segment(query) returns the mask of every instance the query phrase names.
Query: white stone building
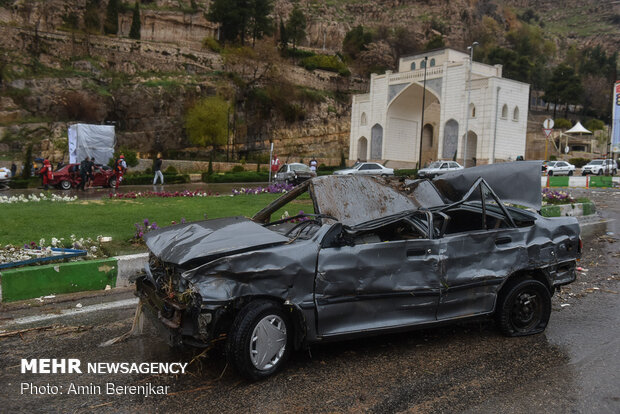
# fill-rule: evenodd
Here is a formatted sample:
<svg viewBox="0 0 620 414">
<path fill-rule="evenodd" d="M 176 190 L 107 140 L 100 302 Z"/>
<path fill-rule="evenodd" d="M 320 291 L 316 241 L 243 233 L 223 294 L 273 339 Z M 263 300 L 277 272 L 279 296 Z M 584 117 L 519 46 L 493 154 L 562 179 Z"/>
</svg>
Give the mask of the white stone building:
<svg viewBox="0 0 620 414">
<path fill-rule="evenodd" d="M 469 70 L 469 54 L 450 49 L 442 49 L 400 59 L 397 74 L 389 71 L 382 75 L 371 74 L 369 94 L 353 95 L 349 159 L 390 161 L 389 165 L 416 166 L 419 158 L 422 118 L 424 123 L 422 154 L 422 166 L 431 160 L 455 158 L 463 164 L 465 141 L 467 86 Z M 471 72 L 471 95 L 468 113 L 467 166 L 510 160 L 525 154 L 529 84 L 502 78 L 502 65 L 494 66 L 473 62 Z M 425 68 L 426 78 L 425 109 L 422 115 Z"/>
</svg>

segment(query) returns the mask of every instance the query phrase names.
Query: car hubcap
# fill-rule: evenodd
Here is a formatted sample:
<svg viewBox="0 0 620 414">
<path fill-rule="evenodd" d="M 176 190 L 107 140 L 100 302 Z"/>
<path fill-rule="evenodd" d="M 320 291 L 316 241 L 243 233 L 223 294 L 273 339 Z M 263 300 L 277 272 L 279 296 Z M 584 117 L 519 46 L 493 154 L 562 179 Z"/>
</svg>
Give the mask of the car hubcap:
<svg viewBox="0 0 620 414">
<path fill-rule="evenodd" d="M 273 368 L 280 360 L 283 356 L 286 348 L 287 336 L 286 327 L 283 319 L 276 315 L 268 315 L 259 321 L 252 333 L 250 344 L 250 357 L 255 367 L 260 370 L 267 370 Z"/>
<path fill-rule="evenodd" d="M 512 310 L 512 320 L 515 327 L 520 330 L 529 330 L 539 323 L 542 305 L 539 296 L 534 292 L 521 292 L 516 298 Z"/>
</svg>

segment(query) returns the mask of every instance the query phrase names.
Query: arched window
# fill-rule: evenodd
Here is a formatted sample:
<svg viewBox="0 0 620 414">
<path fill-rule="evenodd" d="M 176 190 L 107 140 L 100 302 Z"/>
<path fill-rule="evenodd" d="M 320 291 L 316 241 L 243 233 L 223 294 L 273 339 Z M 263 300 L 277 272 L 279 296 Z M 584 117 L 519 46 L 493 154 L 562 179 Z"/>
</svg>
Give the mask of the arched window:
<svg viewBox="0 0 620 414">
<path fill-rule="evenodd" d="M 412 62 L 411 65 L 411 69 L 412 71 L 416 70 L 416 66 L 415 62 Z"/>
<path fill-rule="evenodd" d="M 476 109 L 474 104 L 472 103 L 470 103 L 469 108 L 469 114 L 470 118 L 475 118 L 476 116 Z"/>
<path fill-rule="evenodd" d="M 430 61 L 430 67 L 434 67 L 436 63 L 434 58 L 433 57 Z"/>
<path fill-rule="evenodd" d="M 518 121 L 519 119 L 519 108 L 517 106 L 514 108 L 513 115 L 513 119 L 514 121 Z"/>
<path fill-rule="evenodd" d="M 426 66 L 426 61 L 424 60 L 422 60 L 420 66 L 420 68 L 425 68 Z"/>
<path fill-rule="evenodd" d="M 508 107 L 505 103 L 502 108 L 501 117 L 501 118 L 506 119 L 508 115 Z"/>
<path fill-rule="evenodd" d="M 361 114 L 360 125 L 363 126 L 367 125 L 367 117 L 365 112 L 364 112 Z"/>
</svg>

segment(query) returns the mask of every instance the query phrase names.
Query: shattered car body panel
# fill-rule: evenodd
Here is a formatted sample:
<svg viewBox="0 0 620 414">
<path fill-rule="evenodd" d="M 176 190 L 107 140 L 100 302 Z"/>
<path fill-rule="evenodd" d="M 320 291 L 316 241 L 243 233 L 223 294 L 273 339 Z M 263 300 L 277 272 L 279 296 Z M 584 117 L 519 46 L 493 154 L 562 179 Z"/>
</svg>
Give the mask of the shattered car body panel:
<svg viewBox="0 0 620 414">
<path fill-rule="evenodd" d="M 551 295 L 555 288 L 575 280 L 575 264 L 580 252 L 579 226 L 573 217 L 545 218 L 536 213 L 504 205 L 505 200 L 540 209 L 540 165 L 532 167 L 528 162 L 471 168 L 436 179 L 399 182 L 360 176 L 325 176 L 306 181 L 270 204 L 249 220 L 241 218 L 218 219 L 170 227 L 147 235 L 147 243 L 152 253 L 146 276 L 138 278 L 137 290 L 150 314 L 163 329 L 171 343 L 207 346 L 236 326 L 235 319 L 257 300 L 269 300 L 286 310 L 292 322 L 296 347 L 322 340 L 351 337 L 420 326 L 466 317 L 489 315 L 499 311 L 499 303 L 516 281 L 529 279 L 538 281 Z M 272 221 L 270 215 L 305 192 L 309 192 L 315 214 Z M 511 175 L 509 187 L 500 181 Z M 513 186 L 514 176 L 521 182 Z M 531 300 L 523 300 L 526 309 Z"/>
</svg>

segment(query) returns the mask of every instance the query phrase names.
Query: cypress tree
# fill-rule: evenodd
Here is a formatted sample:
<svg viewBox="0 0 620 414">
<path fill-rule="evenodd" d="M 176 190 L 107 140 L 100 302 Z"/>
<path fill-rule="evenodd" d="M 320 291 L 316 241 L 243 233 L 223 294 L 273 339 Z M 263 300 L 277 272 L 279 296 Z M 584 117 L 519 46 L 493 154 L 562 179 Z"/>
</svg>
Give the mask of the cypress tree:
<svg viewBox="0 0 620 414">
<path fill-rule="evenodd" d="M 106 11 L 106 18 L 104 24 L 104 34 L 111 34 L 116 35 L 118 32 L 118 17 L 119 7 L 118 0 L 109 0 Z"/>
<path fill-rule="evenodd" d="M 129 36 L 130 38 L 139 40 L 140 38 L 141 25 L 140 16 L 140 8 L 139 3 L 137 0 L 134 7 L 131 26 Z"/>
</svg>

